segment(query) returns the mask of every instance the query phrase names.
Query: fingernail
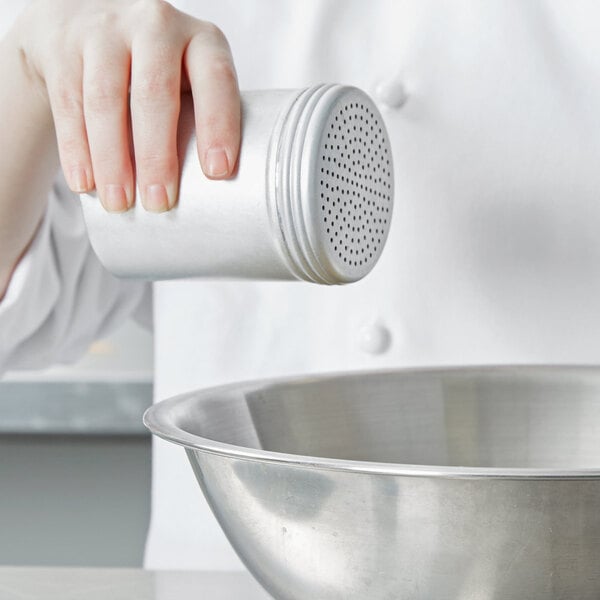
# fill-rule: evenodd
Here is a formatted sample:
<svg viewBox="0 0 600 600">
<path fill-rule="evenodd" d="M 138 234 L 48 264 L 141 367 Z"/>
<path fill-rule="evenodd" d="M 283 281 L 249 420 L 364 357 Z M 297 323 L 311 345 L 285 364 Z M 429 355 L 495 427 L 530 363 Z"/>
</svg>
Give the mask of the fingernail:
<svg viewBox="0 0 600 600">
<path fill-rule="evenodd" d="M 104 186 L 101 198 L 102 203 L 106 210 L 110 212 L 123 212 L 129 209 L 129 205 L 125 189 L 122 185 L 114 184 L 109 184 Z"/>
<path fill-rule="evenodd" d="M 153 212 L 163 212 L 169 210 L 169 200 L 165 186 L 161 184 L 154 184 L 146 186 L 143 201 L 144 208 L 148 211 Z"/>
<path fill-rule="evenodd" d="M 85 169 L 81 167 L 76 167 L 70 170 L 69 177 L 69 185 L 72 191 L 81 193 L 87 191 L 89 188 L 88 177 Z"/>
<path fill-rule="evenodd" d="M 169 210 L 173 208 L 176 203 L 177 199 L 178 187 L 177 182 L 166 185 L 167 194 L 168 198 L 168 206 Z"/>
<path fill-rule="evenodd" d="M 206 154 L 206 164 L 207 174 L 209 177 L 216 178 L 222 177 L 228 174 L 229 170 L 229 165 L 227 156 L 224 150 L 220 148 L 210 148 Z"/>
</svg>

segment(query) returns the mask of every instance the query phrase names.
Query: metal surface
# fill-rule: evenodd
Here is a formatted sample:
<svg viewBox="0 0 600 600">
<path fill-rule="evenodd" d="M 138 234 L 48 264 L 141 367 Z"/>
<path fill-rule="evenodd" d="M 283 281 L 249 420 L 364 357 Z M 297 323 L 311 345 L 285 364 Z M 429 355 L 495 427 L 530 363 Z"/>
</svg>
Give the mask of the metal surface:
<svg viewBox="0 0 600 600">
<path fill-rule="evenodd" d="M 278 600 L 332 599 L 479 600 L 598 600 L 600 590 L 600 368 L 492 367 L 467 369 L 396 371 L 306 378 L 235 385 L 181 396 L 155 405 L 145 414 L 145 423 L 155 434 L 185 446 L 199 483 L 234 548 L 257 579 Z"/>
<path fill-rule="evenodd" d="M 82 195 L 82 206 L 92 246 L 104 266 L 118 276 L 152 279 L 170 279 L 184 277 L 217 277 L 261 279 L 297 279 L 326 284 L 340 284 L 355 281 L 365 276 L 377 262 L 388 235 L 393 201 L 393 170 L 390 145 L 383 120 L 375 104 L 362 90 L 347 86 L 327 84 L 300 90 L 273 90 L 242 92 L 242 143 L 236 176 L 226 181 L 211 181 L 204 176 L 199 164 L 194 136 L 193 108 L 189 96 L 182 99 L 179 138 L 179 156 L 184 156 L 178 202 L 174 210 L 159 215 L 146 212 L 139 202 L 124 214 L 109 214 L 103 209 L 94 194 Z"/>
<path fill-rule="evenodd" d="M 336 267 L 341 276 L 352 274 L 353 279 L 359 279 L 368 273 L 376 262 L 385 244 L 389 228 L 393 203 L 393 177 L 390 145 L 382 119 L 369 98 L 352 88 L 343 95 L 336 98 L 335 105 L 328 109 L 328 117 L 320 133 L 321 140 L 318 146 L 314 182 L 310 195 L 320 198 L 319 204 L 320 224 L 318 235 L 324 246 L 323 252 Z"/>
<path fill-rule="evenodd" d="M 84 380 L 80 381 L 0 381 L 0 434 L 102 435 L 135 435 L 146 436 L 148 432 L 141 423 L 142 414 L 152 403 L 153 383 L 132 381 L 117 382 Z"/>
<path fill-rule="evenodd" d="M 0 565 L 138 567 L 142 565 L 145 544 L 150 518 L 151 468 L 151 439 L 142 436 L 48 435 L 37 433 L 33 435 L 0 435 Z M 5 600 L 5 589 L 0 585 L 0 599 Z M 21 598 L 42 598 L 46 596 L 24 596 Z M 71 599 L 66 593 L 62 598 Z"/>
<path fill-rule="evenodd" d="M 12 568 L 0 567 L 0 599 L 5 600 L 222 600 L 269 600 L 269 596 L 245 572 L 163 571 L 148 571 L 140 569 L 120 569 Z"/>
</svg>

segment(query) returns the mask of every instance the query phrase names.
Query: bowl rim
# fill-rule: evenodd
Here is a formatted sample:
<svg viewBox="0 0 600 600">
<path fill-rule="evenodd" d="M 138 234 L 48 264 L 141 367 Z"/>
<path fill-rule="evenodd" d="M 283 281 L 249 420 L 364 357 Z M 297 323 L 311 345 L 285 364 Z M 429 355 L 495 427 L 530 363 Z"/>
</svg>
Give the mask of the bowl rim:
<svg viewBox="0 0 600 600">
<path fill-rule="evenodd" d="M 589 479 L 600 478 L 600 465 L 596 468 L 567 469 L 516 467 L 472 467 L 374 462 L 285 453 L 242 446 L 214 440 L 190 433 L 173 422 L 173 413 L 184 405 L 189 405 L 205 399 L 234 392 L 238 393 L 283 384 L 303 384 L 345 377 L 387 375 L 403 373 L 449 375 L 469 372 L 482 374 L 515 372 L 526 373 L 558 372 L 574 374 L 578 371 L 600 374 L 600 365 L 566 364 L 541 364 L 487 364 L 464 366 L 416 367 L 334 372 L 250 380 L 191 391 L 158 401 L 146 410 L 143 416 L 143 424 L 156 436 L 190 450 L 234 459 L 277 464 L 295 467 L 366 474 L 413 477 L 427 477 L 449 479 L 562 479 Z"/>
</svg>

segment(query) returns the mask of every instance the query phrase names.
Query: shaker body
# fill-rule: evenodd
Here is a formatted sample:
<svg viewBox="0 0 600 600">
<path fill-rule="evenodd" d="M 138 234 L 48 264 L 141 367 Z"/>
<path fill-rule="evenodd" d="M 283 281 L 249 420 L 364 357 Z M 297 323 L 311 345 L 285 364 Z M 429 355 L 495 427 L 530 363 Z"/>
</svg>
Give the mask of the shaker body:
<svg viewBox="0 0 600 600">
<path fill-rule="evenodd" d="M 178 202 L 171 211 L 159 214 L 146 212 L 139 201 L 126 213 L 108 214 L 93 193 L 81 196 L 83 211 L 92 247 L 105 267 L 117 276 L 151 279 L 210 277 L 303 280 L 326 284 L 344 284 L 363 278 L 374 266 L 384 246 L 390 226 L 393 201 L 393 169 L 390 144 L 383 120 L 371 99 L 359 89 L 347 86 L 327 84 L 301 90 L 277 90 L 242 92 L 242 140 L 236 174 L 226 181 L 209 180 L 202 172 L 196 152 L 193 110 L 190 96 L 182 98 L 177 151 L 182 166 Z"/>
<path fill-rule="evenodd" d="M 178 203 L 171 211 L 158 214 L 147 212 L 138 200 L 133 208 L 124 213 L 107 213 L 94 194 L 82 195 L 82 205 L 92 247 L 105 267 L 117 276 L 155 280 L 197 277 L 221 277 L 263 279 L 294 279 L 273 233 L 273 216 L 268 206 L 267 173 L 270 143 L 279 121 L 301 91 L 295 90 L 279 91 L 256 91 L 243 93 L 243 126 L 241 150 L 236 173 L 233 178 L 223 181 L 209 180 L 202 171 L 198 159 L 195 140 L 193 110 L 190 96 L 182 98 L 178 145 L 181 167 Z"/>
</svg>

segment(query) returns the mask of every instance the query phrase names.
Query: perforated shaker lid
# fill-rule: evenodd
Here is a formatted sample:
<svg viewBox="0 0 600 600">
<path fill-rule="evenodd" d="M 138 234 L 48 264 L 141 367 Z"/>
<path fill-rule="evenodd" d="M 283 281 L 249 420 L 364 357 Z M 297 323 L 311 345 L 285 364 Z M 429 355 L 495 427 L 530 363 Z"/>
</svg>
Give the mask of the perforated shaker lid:
<svg viewBox="0 0 600 600">
<path fill-rule="evenodd" d="M 294 230 L 295 260 L 302 264 L 304 278 L 323 283 L 349 283 L 364 277 L 375 265 L 384 247 L 391 222 L 394 191 L 394 177 L 391 147 L 383 119 L 374 103 L 367 94 L 357 88 L 337 85 L 325 85 L 305 91 L 305 105 L 297 121 L 294 136 L 294 151 L 297 159 L 291 161 L 290 180 L 300 179 L 299 190 L 291 195 Z"/>
</svg>

